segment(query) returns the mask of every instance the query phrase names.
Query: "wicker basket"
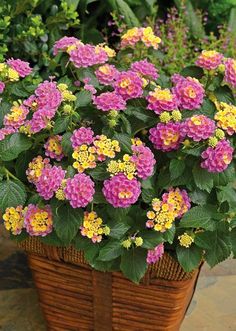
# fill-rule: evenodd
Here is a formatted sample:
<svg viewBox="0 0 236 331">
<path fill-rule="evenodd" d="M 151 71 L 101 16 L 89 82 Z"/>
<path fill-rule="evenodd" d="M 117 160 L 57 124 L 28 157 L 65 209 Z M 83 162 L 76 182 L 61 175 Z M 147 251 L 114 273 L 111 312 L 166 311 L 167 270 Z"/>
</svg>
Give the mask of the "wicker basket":
<svg viewBox="0 0 236 331">
<path fill-rule="evenodd" d="M 156 331 L 178 331 L 194 292 L 199 270 L 192 273 L 186 273 L 175 260 L 167 254 L 155 265 L 149 268 L 141 284 L 137 285 L 126 279 L 119 273 L 105 273 L 94 270 L 84 261 L 83 254 L 71 248 L 57 248 L 44 245 L 37 239 L 32 238 L 21 243 L 20 246 L 28 252 L 30 266 L 39 294 L 40 301 L 47 323 L 49 331 Z"/>
</svg>

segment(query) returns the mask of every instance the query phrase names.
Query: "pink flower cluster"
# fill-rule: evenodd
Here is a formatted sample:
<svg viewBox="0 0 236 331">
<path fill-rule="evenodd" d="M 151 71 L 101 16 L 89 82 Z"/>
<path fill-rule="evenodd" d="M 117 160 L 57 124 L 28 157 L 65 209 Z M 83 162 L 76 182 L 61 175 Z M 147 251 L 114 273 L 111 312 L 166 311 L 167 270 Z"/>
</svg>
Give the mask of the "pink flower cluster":
<svg viewBox="0 0 236 331">
<path fill-rule="evenodd" d="M 52 232 L 53 228 L 52 216 L 52 212 L 50 206 L 48 205 L 43 208 L 39 208 L 38 206 L 31 204 L 29 205 L 28 205 L 24 220 L 24 225 L 26 229 L 26 230 L 30 236 L 45 236 Z"/>
<path fill-rule="evenodd" d="M 64 156 L 62 147 L 61 143 L 62 137 L 58 135 L 50 137 L 49 137 L 47 141 L 44 145 L 45 151 L 45 155 L 53 159 L 55 159 L 58 161 L 62 160 L 62 159 Z"/>
<path fill-rule="evenodd" d="M 229 84 L 234 88 L 236 88 L 236 60 L 230 58 L 225 61 L 225 78 L 224 76 L 225 81 Z"/>
<path fill-rule="evenodd" d="M 72 178 L 67 179 L 66 186 L 64 190 L 65 196 L 69 201 L 71 206 L 74 208 L 78 208 L 85 207 L 93 200 L 93 196 L 95 192 L 94 185 L 94 183 L 91 178 L 83 173 L 81 174 L 77 174 Z"/>
<path fill-rule="evenodd" d="M 156 80 L 158 77 L 158 73 L 156 68 L 155 65 L 147 61 L 147 59 L 144 59 L 144 60 L 133 62 L 131 66 L 131 70 L 135 72 L 136 72 L 142 76 Z"/>
<path fill-rule="evenodd" d="M 95 74 L 98 80 L 101 84 L 107 85 L 111 85 L 114 81 L 116 78 L 119 71 L 118 71 L 114 65 L 107 64 L 100 66 L 95 72 Z"/>
<path fill-rule="evenodd" d="M 92 143 L 94 139 L 94 134 L 93 130 L 89 127 L 88 128 L 82 127 L 78 129 L 73 131 L 73 133 L 70 139 L 72 144 L 72 146 L 74 149 L 79 146 L 84 145 L 82 144 L 88 145 L 92 144 Z"/>
<path fill-rule="evenodd" d="M 140 145 L 134 145 L 132 146 L 133 156 L 131 157 L 131 161 L 135 163 L 137 174 L 138 177 L 144 180 L 146 179 L 153 174 L 154 168 L 156 161 L 152 152 L 149 148 L 142 144 Z"/>
<path fill-rule="evenodd" d="M 75 67 L 80 68 L 84 68 L 95 65 L 104 63 L 108 60 L 108 56 L 104 49 L 101 47 L 95 46 L 88 44 L 86 44 L 78 43 L 74 49 L 70 51 L 70 60 L 74 65 Z"/>
<path fill-rule="evenodd" d="M 5 139 L 6 136 L 11 134 L 15 132 L 16 131 L 15 129 L 11 127 L 6 127 L 8 128 L 4 128 L 0 129 L 0 141 L 4 139 Z"/>
<path fill-rule="evenodd" d="M 96 107 L 101 110 L 105 112 L 107 111 L 114 110 L 118 111 L 123 110 L 126 108 L 126 101 L 115 91 L 111 92 L 105 92 L 93 98 L 93 102 Z"/>
<path fill-rule="evenodd" d="M 1 95 L 4 91 L 5 87 L 5 83 L 1 81 L 0 82 L 0 93 Z"/>
<path fill-rule="evenodd" d="M 148 250 L 148 252 L 146 260 L 148 264 L 152 264 L 158 262 L 160 260 L 164 253 L 164 247 L 163 243 L 161 243 L 152 250 Z"/>
<path fill-rule="evenodd" d="M 183 131 L 187 136 L 191 138 L 195 141 L 200 141 L 208 138 L 213 135 L 216 127 L 215 122 L 206 116 L 202 115 L 195 115 L 185 121 L 183 127 Z"/>
<path fill-rule="evenodd" d="M 27 116 L 29 112 L 28 108 L 27 108 L 23 105 L 19 105 L 21 106 L 13 106 L 10 113 L 5 115 L 4 118 L 3 123 L 5 127 L 6 128 L 10 128 L 15 130 L 19 129 L 19 127 L 23 125 Z"/>
<path fill-rule="evenodd" d="M 203 102 L 204 96 L 204 89 L 201 83 L 195 78 L 189 77 L 185 78 L 180 76 L 175 75 L 174 77 L 175 87 L 173 88 L 173 92 L 176 96 L 178 101 L 178 106 L 183 109 L 187 109 L 191 110 L 200 108 Z"/>
<path fill-rule="evenodd" d="M 162 89 L 158 87 L 153 91 L 149 92 L 148 97 L 147 95 L 148 106 L 147 108 L 154 111 L 156 114 L 160 114 L 164 111 L 171 111 L 176 109 L 177 107 L 177 100 L 175 95 L 168 89 Z"/>
<path fill-rule="evenodd" d="M 217 68 L 222 62 L 223 56 L 222 54 L 215 51 L 209 51 L 203 50 L 202 52 L 195 63 L 198 66 L 204 68 L 202 69 L 212 70 Z"/>
<path fill-rule="evenodd" d="M 63 51 L 67 51 L 68 47 L 75 45 L 80 42 L 77 38 L 73 37 L 69 37 L 65 36 L 55 42 L 53 49 L 53 55 L 56 56 L 60 50 Z"/>
<path fill-rule="evenodd" d="M 149 138 L 152 143 L 157 150 L 161 150 L 165 152 L 175 150 L 179 148 L 181 143 L 184 139 L 185 135 L 182 129 L 182 124 L 180 123 L 176 123 L 170 122 L 166 124 L 160 123 L 158 123 L 156 127 L 150 129 L 149 132 L 150 133 Z"/>
<path fill-rule="evenodd" d="M 229 141 L 225 139 L 221 140 L 217 143 L 216 147 L 209 147 L 204 151 L 202 152 L 201 157 L 205 160 L 201 163 L 201 167 L 206 169 L 210 172 L 216 173 L 221 172 L 223 172 L 228 166 L 231 162 L 233 157 L 233 153 L 234 149 L 231 146 Z"/>
<path fill-rule="evenodd" d="M 19 76 L 23 78 L 24 77 L 28 76 L 32 71 L 32 69 L 30 67 L 28 62 L 23 61 L 19 59 L 15 59 L 11 58 L 12 59 L 7 60 L 7 64 L 8 64 L 10 68 L 14 69 L 19 75 Z"/>
<path fill-rule="evenodd" d="M 123 71 L 118 74 L 115 82 L 114 85 L 115 92 L 121 96 L 124 100 L 126 100 L 134 98 L 138 98 L 142 96 L 143 92 L 142 85 L 143 87 L 143 82 L 142 80 L 136 72 L 130 71 Z"/>
<path fill-rule="evenodd" d="M 62 181 L 65 177 L 65 170 L 64 170 L 59 166 L 51 166 L 49 167 L 45 167 L 42 171 L 41 175 L 38 179 L 36 183 L 35 183 L 37 191 L 41 197 L 42 197 L 46 200 L 47 200 L 51 199 L 56 191 L 60 188 Z"/>
<path fill-rule="evenodd" d="M 104 181 L 104 185 L 102 191 L 106 199 L 113 207 L 118 208 L 118 207 L 122 208 L 126 208 L 130 206 L 136 202 L 141 192 L 141 184 L 134 178 L 130 180 L 122 173 L 118 173 L 120 174 L 115 175 L 111 178 L 107 180 Z"/>
</svg>

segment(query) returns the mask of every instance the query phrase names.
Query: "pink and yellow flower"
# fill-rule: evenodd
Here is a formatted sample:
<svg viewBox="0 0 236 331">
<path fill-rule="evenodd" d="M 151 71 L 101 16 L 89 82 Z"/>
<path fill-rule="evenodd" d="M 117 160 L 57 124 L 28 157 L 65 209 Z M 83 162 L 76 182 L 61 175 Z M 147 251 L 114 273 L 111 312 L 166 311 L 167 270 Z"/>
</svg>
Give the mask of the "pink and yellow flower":
<svg viewBox="0 0 236 331">
<path fill-rule="evenodd" d="M 132 149 L 133 155 L 130 160 L 135 164 L 138 177 L 144 180 L 151 176 L 153 173 L 156 162 L 154 155 L 150 149 L 143 144 L 142 143 L 140 144 L 136 144 L 132 145 Z"/>
<path fill-rule="evenodd" d="M 158 123 L 156 127 L 150 129 L 149 132 L 150 133 L 149 138 L 150 140 L 153 144 L 155 149 L 161 150 L 167 152 L 173 150 L 175 150 L 179 148 L 181 143 L 184 139 L 185 135 L 182 129 L 182 125 L 181 124 L 177 122 L 177 123 L 170 122 L 165 124 L 163 123 Z"/>
<path fill-rule="evenodd" d="M 29 63 L 21 60 L 20 59 L 16 59 L 10 58 L 12 59 L 7 60 L 7 63 L 11 69 L 15 70 L 19 75 L 22 78 L 27 76 L 32 72 L 32 68 L 30 68 Z"/>
<path fill-rule="evenodd" d="M 62 137 L 58 135 L 49 137 L 44 146 L 45 150 L 45 155 L 53 159 L 55 159 L 58 161 L 60 161 L 64 156 L 62 147 L 61 143 Z"/>
<path fill-rule="evenodd" d="M 77 147 L 76 148 L 73 153 L 72 156 L 75 160 L 74 164 L 73 162 L 73 167 L 78 170 L 79 173 L 83 173 L 85 169 L 91 169 L 96 167 L 96 148 L 84 144 Z"/>
<path fill-rule="evenodd" d="M 142 96 L 143 92 L 143 82 L 141 78 L 140 78 L 138 74 L 132 71 L 128 71 L 126 72 L 120 72 L 117 76 L 114 86 L 115 92 L 121 96 L 124 100 L 126 100 L 134 98 L 138 98 Z"/>
<path fill-rule="evenodd" d="M 43 159 L 42 156 L 37 156 L 29 163 L 28 168 L 26 171 L 27 178 L 30 183 L 34 183 L 35 184 L 38 180 L 42 173 L 42 170 L 45 168 L 51 167 L 50 162 L 51 161 L 47 158 Z"/>
<path fill-rule="evenodd" d="M 122 97 L 121 95 L 120 95 L 115 91 L 111 92 L 105 92 L 93 98 L 93 102 L 96 107 L 101 110 L 105 112 L 113 110 L 119 111 L 121 110 L 125 110 L 126 108 L 126 102 Z"/>
<path fill-rule="evenodd" d="M 134 178 L 130 180 L 122 173 L 120 173 L 107 180 L 104 181 L 104 185 L 102 191 L 106 199 L 113 207 L 118 208 L 126 208 L 130 206 L 136 202 L 141 192 L 141 184 Z"/>
<path fill-rule="evenodd" d="M 214 118 L 217 122 L 217 126 L 224 130 L 230 135 L 236 133 L 236 106 L 227 104 L 228 103 L 220 102 L 217 108 L 218 108 L 218 110 Z"/>
<path fill-rule="evenodd" d="M 175 217 L 180 218 L 191 208 L 191 201 L 189 196 L 188 195 L 186 190 L 181 190 L 178 188 L 170 188 L 168 192 L 163 194 L 162 197 L 163 202 L 173 206 L 173 212 L 175 213 Z"/>
<path fill-rule="evenodd" d="M 74 65 L 75 67 L 80 68 L 84 68 L 98 64 L 102 64 L 104 63 L 108 60 L 108 56 L 106 52 L 102 47 L 90 45 L 91 44 L 86 44 L 78 43 L 75 48 L 70 51 L 70 60 Z"/>
<path fill-rule="evenodd" d="M 215 122 L 206 116 L 202 115 L 195 115 L 190 118 L 187 119 L 184 123 L 183 127 L 183 131 L 187 136 L 191 138 L 195 141 L 199 141 L 207 139 L 213 135 L 216 127 Z"/>
<path fill-rule="evenodd" d="M 31 204 L 27 206 L 27 208 L 24 221 L 24 225 L 26 229 L 26 230 L 30 236 L 45 236 L 52 232 L 53 226 L 52 213 L 51 209 L 49 205 L 47 205 L 43 208 L 39 208 L 38 206 Z"/>
<path fill-rule="evenodd" d="M 156 114 L 160 114 L 165 111 L 172 111 L 176 109 L 177 107 L 177 100 L 175 95 L 168 89 L 161 89 L 160 87 L 156 87 L 154 91 L 149 92 L 149 95 L 147 96 L 148 106 L 147 108 L 154 111 Z"/>
<path fill-rule="evenodd" d="M 128 30 L 125 34 L 121 36 L 121 46 L 122 48 L 129 47 L 134 47 L 137 42 L 142 41 L 145 45 L 147 48 L 152 47 L 155 49 L 157 49 L 161 41 L 159 37 L 155 35 L 151 27 L 141 28 L 134 27 L 134 28 Z"/>
<path fill-rule="evenodd" d="M 93 243 L 101 242 L 102 238 L 103 235 L 107 235 L 111 232 L 109 227 L 104 225 L 103 223 L 103 219 L 100 217 L 98 217 L 97 213 L 93 211 L 90 212 L 84 212 L 84 217 L 82 226 L 80 227 L 81 233 L 82 236 L 86 236 L 87 238 L 91 239 Z"/>
<path fill-rule="evenodd" d="M 173 88 L 173 92 L 176 96 L 178 101 L 179 108 L 192 110 L 195 109 L 199 109 L 201 106 L 203 102 L 205 92 L 203 87 L 201 83 L 195 78 L 189 77 L 186 78 L 182 77 L 177 80 L 175 87 Z"/>
<path fill-rule="evenodd" d="M 225 139 L 224 140 L 220 140 L 215 147 L 209 147 L 204 151 L 202 152 L 201 157 L 205 160 L 201 163 L 201 167 L 206 169 L 210 172 L 216 173 L 221 172 L 223 172 L 228 166 L 231 162 L 233 157 L 233 153 L 234 149 L 231 146 L 229 141 Z"/>
<path fill-rule="evenodd" d="M 225 74 L 224 78 L 226 82 L 234 88 L 236 88 L 236 60 L 234 59 L 228 58 L 225 62 Z"/>
<path fill-rule="evenodd" d="M 158 77 L 158 73 L 156 68 L 155 65 L 147 61 L 147 59 L 144 59 L 144 60 L 133 62 L 131 66 L 131 70 L 135 72 L 136 72 L 142 76 L 147 78 L 156 80 Z"/>
<path fill-rule="evenodd" d="M 55 57 L 58 53 L 58 51 L 62 51 L 66 52 L 71 49 L 73 49 L 73 45 L 75 48 L 77 43 L 81 43 L 80 40 L 74 37 L 68 37 L 66 36 L 56 41 L 53 47 L 53 54 Z"/>
<path fill-rule="evenodd" d="M 22 206 L 17 206 L 16 208 L 12 207 L 7 208 L 5 211 L 5 212 L 2 217 L 4 221 L 4 225 L 6 229 L 12 233 L 14 235 L 18 235 L 21 233 L 24 226 L 24 210 Z"/>
<path fill-rule="evenodd" d="M 10 127 L 14 129 L 19 129 L 24 123 L 29 112 L 28 108 L 22 105 L 14 105 L 11 109 L 9 114 L 6 114 L 3 122 L 6 127 Z"/>
<path fill-rule="evenodd" d="M 98 67 L 98 68 L 95 72 L 97 78 L 100 83 L 106 85 L 111 85 L 117 77 L 118 71 L 114 65 L 106 64 L 103 65 Z"/>
<path fill-rule="evenodd" d="M 208 51 L 204 49 L 197 59 L 197 61 L 195 62 L 197 66 L 201 67 L 204 69 L 211 70 L 215 69 L 221 64 L 223 59 L 223 55 L 220 53 L 212 50 Z"/>
</svg>

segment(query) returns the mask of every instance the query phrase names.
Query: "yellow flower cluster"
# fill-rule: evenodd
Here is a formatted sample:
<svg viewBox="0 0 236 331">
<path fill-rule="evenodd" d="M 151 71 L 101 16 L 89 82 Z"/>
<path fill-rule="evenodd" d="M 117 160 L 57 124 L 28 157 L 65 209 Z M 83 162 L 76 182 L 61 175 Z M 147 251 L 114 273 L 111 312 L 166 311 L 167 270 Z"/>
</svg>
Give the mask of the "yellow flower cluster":
<svg viewBox="0 0 236 331">
<path fill-rule="evenodd" d="M 10 122 L 15 123 L 17 123 L 20 119 L 21 121 L 22 116 L 24 112 L 24 108 L 23 108 L 18 105 L 14 105 L 11 109 L 9 114 L 5 115 L 5 119 Z"/>
<path fill-rule="evenodd" d="M 172 119 L 176 122 L 180 121 L 182 119 L 182 115 L 180 111 L 179 110 L 175 110 L 171 112 L 169 112 L 165 111 L 160 114 L 160 121 L 164 123 L 168 123 Z"/>
<path fill-rule="evenodd" d="M 193 237 L 192 237 L 188 234 L 185 231 L 185 233 L 179 236 L 178 237 L 178 238 L 180 245 L 186 248 L 189 248 L 192 244 L 194 241 Z"/>
<path fill-rule="evenodd" d="M 131 156 L 130 156 L 127 154 L 126 153 L 123 157 L 123 161 L 121 160 L 116 161 L 112 160 L 108 163 L 107 171 L 113 175 L 115 175 L 119 173 L 124 173 L 129 180 L 133 179 L 136 174 L 136 167 L 135 163 L 131 161 Z"/>
<path fill-rule="evenodd" d="M 60 156 L 63 152 L 60 140 L 57 135 L 52 137 L 51 136 L 48 140 L 47 150 L 50 152 L 54 153 L 55 155 Z"/>
<path fill-rule="evenodd" d="M 222 129 L 227 131 L 227 133 L 231 135 L 236 132 L 236 106 L 227 104 L 228 103 L 221 102 L 216 105 L 218 110 L 214 117 L 217 122 L 218 127 L 222 128 Z"/>
<path fill-rule="evenodd" d="M 134 28 L 128 30 L 125 34 L 121 36 L 121 45 L 122 47 L 127 46 L 134 46 L 138 41 L 142 41 L 145 45 L 147 47 L 152 47 L 157 50 L 159 44 L 162 40 L 157 36 L 155 35 L 151 27 L 141 28 L 134 27 Z"/>
<path fill-rule="evenodd" d="M 91 168 L 95 168 L 96 166 L 96 148 L 94 147 L 90 147 L 87 145 L 83 144 L 83 145 L 77 147 L 73 153 L 72 156 L 76 161 L 73 163 L 73 167 L 78 170 L 79 173 L 83 173 L 85 169 Z"/>
<path fill-rule="evenodd" d="M 90 212 L 85 212 L 84 215 L 83 223 L 81 229 L 81 235 L 87 237 L 92 240 L 93 243 L 100 242 L 101 242 L 102 238 L 102 235 L 109 235 L 111 229 L 107 226 L 103 225 L 103 221 L 102 218 L 98 217 L 97 213 L 93 211 Z"/>
<path fill-rule="evenodd" d="M 134 236 L 136 237 L 131 237 L 127 239 L 122 242 L 122 246 L 127 249 L 129 249 L 132 245 L 132 243 L 134 243 L 136 247 L 141 247 L 143 243 L 143 241 L 142 237 L 138 237 Z"/>
<path fill-rule="evenodd" d="M 169 229 L 171 228 L 176 216 L 173 206 L 168 204 L 169 203 L 163 203 L 161 200 L 157 199 L 153 199 L 152 204 L 153 211 L 148 211 L 147 214 L 148 221 L 146 222 L 146 226 L 149 228 L 154 228 L 154 230 L 164 232 Z"/>
<path fill-rule="evenodd" d="M 74 96 L 72 92 L 68 90 L 68 88 L 67 84 L 64 84 L 62 83 L 57 85 L 58 88 L 61 93 L 63 101 L 74 101 L 76 100 L 76 96 L 75 95 Z"/>
<path fill-rule="evenodd" d="M 112 140 L 108 138 L 104 135 L 100 135 L 98 140 L 97 138 L 93 143 L 96 148 L 96 152 L 99 157 L 99 160 L 104 160 L 104 157 L 114 158 L 116 152 L 120 152 L 120 148 L 119 143 L 117 140 Z"/>
<path fill-rule="evenodd" d="M 38 182 L 37 181 L 39 177 L 40 177 L 45 166 L 45 160 L 43 160 L 42 156 L 38 156 L 32 160 L 29 164 L 28 168 L 26 172 L 28 181 L 32 183 Z"/>
<path fill-rule="evenodd" d="M 8 79 L 11 81 L 17 81 L 21 78 L 20 77 L 17 71 L 9 67 L 4 63 L 0 63 L 0 71 L 2 76 L 6 76 L 4 77 Z"/>
<path fill-rule="evenodd" d="M 13 235 L 17 235 L 21 233 L 24 223 L 24 211 L 22 207 L 23 206 L 18 206 L 15 208 L 13 207 L 7 208 L 3 216 L 4 224 L 5 228 L 9 231 L 11 231 Z"/>
<path fill-rule="evenodd" d="M 107 44 L 102 43 L 95 47 L 95 52 L 97 48 L 98 52 L 101 49 L 105 51 L 107 55 L 107 56 L 111 58 L 116 56 L 116 54 L 115 50 L 106 45 Z"/>
<path fill-rule="evenodd" d="M 152 48 L 157 49 L 159 44 L 161 41 L 161 39 L 157 36 L 154 33 L 151 27 L 146 27 L 145 29 L 144 27 L 141 39 L 147 47 L 154 47 Z"/>
<path fill-rule="evenodd" d="M 185 201 L 183 197 L 183 196 L 178 188 L 174 189 L 176 190 L 172 190 L 168 192 L 166 202 L 167 203 L 172 206 L 173 206 L 173 210 L 175 214 L 175 217 L 177 217 L 184 214 L 188 211 L 188 206 Z"/>
</svg>

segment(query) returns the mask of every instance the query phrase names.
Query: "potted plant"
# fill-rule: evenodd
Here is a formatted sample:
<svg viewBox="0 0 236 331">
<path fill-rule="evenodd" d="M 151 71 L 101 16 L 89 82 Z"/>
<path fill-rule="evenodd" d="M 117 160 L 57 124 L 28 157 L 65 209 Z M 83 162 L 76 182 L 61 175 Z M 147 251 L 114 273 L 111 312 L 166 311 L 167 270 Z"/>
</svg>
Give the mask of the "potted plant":
<svg viewBox="0 0 236 331">
<path fill-rule="evenodd" d="M 234 154 L 236 105 L 232 90 L 236 87 L 236 62 L 215 51 L 203 51 L 197 58 L 195 64 L 170 77 L 165 76 L 157 65 L 162 54 L 158 50 L 159 39 L 148 26 L 129 30 L 122 36 L 117 52 L 104 44 L 96 45 L 85 44 L 74 37 L 64 37 L 54 44 L 54 54 L 61 66 L 55 68 L 55 76 L 40 83 L 26 62 L 12 59 L 1 65 L 2 92 L 0 142 L 1 173 L 0 192 L 0 206 L 5 227 L 29 254 L 29 260 L 40 295 L 40 299 L 50 330 L 178 330 L 192 296 L 201 263 L 205 261 L 212 267 L 235 253 L 236 206 Z M 9 80 L 9 70 L 16 79 L 25 78 L 12 84 Z"/>
</svg>

